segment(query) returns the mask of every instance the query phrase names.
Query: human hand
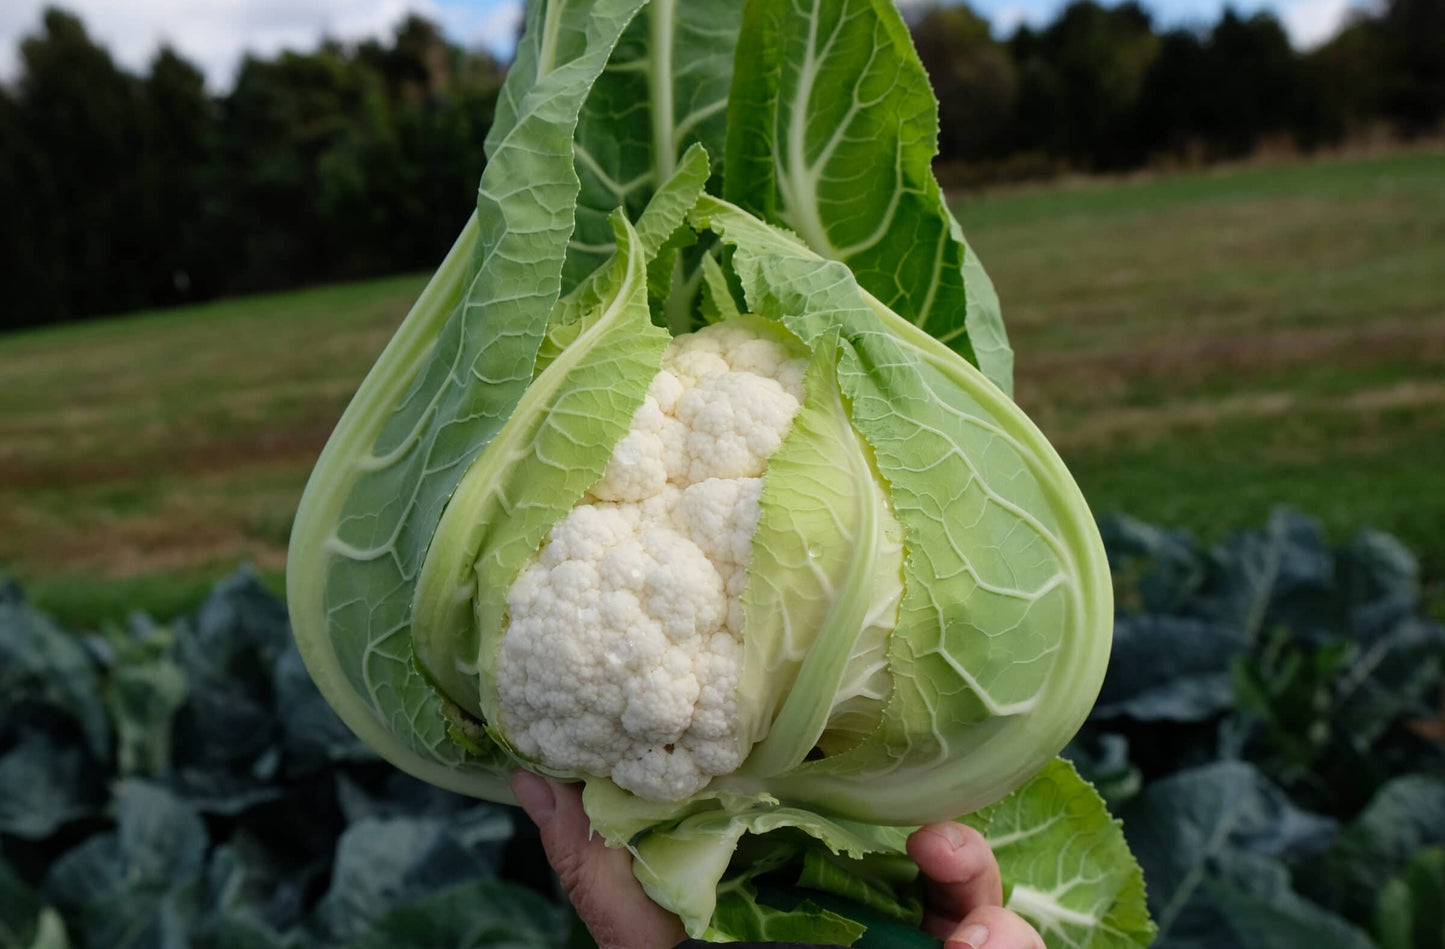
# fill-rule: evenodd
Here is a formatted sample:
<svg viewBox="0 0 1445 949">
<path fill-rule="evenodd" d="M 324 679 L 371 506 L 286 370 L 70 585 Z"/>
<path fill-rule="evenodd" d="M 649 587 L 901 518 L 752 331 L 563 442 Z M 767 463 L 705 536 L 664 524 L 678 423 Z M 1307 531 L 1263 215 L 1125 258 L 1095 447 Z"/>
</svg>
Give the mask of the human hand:
<svg viewBox="0 0 1445 949">
<path fill-rule="evenodd" d="M 511 778 L 511 788 L 522 808 L 538 827 L 545 852 L 576 912 L 601 949 L 671 949 L 688 938 L 678 917 L 652 902 L 632 872 L 630 852 L 605 846 L 602 836 L 594 833 L 583 809 L 581 786 L 550 781 L 529 772 L 519 771 Z"/>
<path fill-rule="evenodd" d="M 923 929 L 945 942 L 945 949 L 1044 949 L 1044 942 L 1036 930 L 1019 915 L 1003 907 L 1001 874 L 996 858 L 984 837 L 977 830 L 955 822 L 942 822 L 923 826 L 908 838 L 907 851 L 925 877 L 926 905 Z"/>
<path fill-rule="evenodd" d="M 523 809 L 537 825 L 547 857 L 578 914 L 601 949 L 672 949 L 687 938 L 679 919 L 650 900 L 632 872 L 629 852 L 608 847 L 591 829 L 582 804 L 581 786 L 552 782 L 523 770 L 513 775 L 511 787 Z M 908 853 L 926 877 L 927 909 L 923 923 L 925 931 L 945 941 L 947 949 L 1044 949 L 1040 936 L 1020 916 L 1002 907 L 1002 886 L 998 865 L 983 836 L 962 824 L 947 822 L 923 826 L 908 839 Z"/>
</svg>

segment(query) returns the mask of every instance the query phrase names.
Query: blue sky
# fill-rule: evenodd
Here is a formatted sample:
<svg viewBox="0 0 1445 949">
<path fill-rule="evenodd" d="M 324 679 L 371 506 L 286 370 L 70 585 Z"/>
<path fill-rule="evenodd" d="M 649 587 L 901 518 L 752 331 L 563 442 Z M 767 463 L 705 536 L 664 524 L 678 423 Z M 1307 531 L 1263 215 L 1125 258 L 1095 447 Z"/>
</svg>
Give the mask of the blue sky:
<svg viewBox="0 0 1445 949">
<path fill-rule="evenodd" d="M 385 35 L 410 10 L 436 19 L 454 40 L 470 46 L 485 46 L 503 56 L 508 53 L 521 16 L 521 0 L 123 0 L 0 0 L 0 79 L 15 76 L 17 41 L 37 28 L 43 7 L 55 2 L 79 14 L 94 35 L 128 68 L 141 71 L 162 42 L 168 42 L 205 70 L 210 85 L 218 91 L 228 88 L 239 60 L 247 50 L 268 56 L 283 48 L 312 48 L 323 33 L 346 41 Z M 1327 39 L 1346 13 L 1350 0 L 1236 0 L 1232 6 L 1244 12 L 1270 8 L 1280 17 L 1296 46 L 1307 47 Z M 1046 23 L 1067 0 L 973 0 L 973 7 L 991 20 L 998 35 L 1005 35 L 1020 23 Z M 1164 26 L 1212 22 L 1224 6 L 1224 0 L 1142 0 Z"/>
</svg>

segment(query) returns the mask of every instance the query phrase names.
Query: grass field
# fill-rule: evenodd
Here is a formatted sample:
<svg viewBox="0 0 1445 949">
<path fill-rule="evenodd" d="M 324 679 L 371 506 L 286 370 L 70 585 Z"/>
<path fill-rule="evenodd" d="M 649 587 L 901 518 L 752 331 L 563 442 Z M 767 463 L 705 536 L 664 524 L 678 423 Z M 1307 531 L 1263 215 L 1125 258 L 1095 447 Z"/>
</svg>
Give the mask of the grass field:
<svg viewBox="0 0 1445 949">
<path fill-rule="evenodd" d="M 1235 170 L 1151 181 L 1103 182 L 989 196 L 958 203 L 958 215 L 999 289 L 1018 359 L 1017 398 L 1061 449 L 1098 512 L 1118 510 L 1213 537 L 1262 520 L 1271 506 L 1285 502 L 1320 517 L 1337 537 L 1369 524 L 1397 533 L 1424 556 L 1430 577 L 1445 575 L 1445 155 L 1419 155 Z M 78 623 L 141 606 L 163 615 L 193 604 L 211 580 L 247 559 L 278 584 L 292 512 L 309 467 L 354 388 L 425 280 L 417 276 L 259 297 L 0 338 L 0 567 L 18 575 L 41 604 Z"/>
</svg>

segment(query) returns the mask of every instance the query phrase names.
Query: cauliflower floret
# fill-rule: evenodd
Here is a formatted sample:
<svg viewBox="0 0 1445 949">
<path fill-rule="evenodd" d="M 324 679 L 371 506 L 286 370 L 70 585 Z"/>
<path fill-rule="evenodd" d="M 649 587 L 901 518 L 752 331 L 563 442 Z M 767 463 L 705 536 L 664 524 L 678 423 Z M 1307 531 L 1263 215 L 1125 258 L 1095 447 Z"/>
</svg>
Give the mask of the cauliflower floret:
<svg viewBox="0 0 1445 949">
<path fill-rule="evenodd" d="M 711 478 L 760 478 L 770 456 L 781 444 L 799 407 L 799 401 L 786 392 L 776 380 L 746 372 L 732 372 L 705 378 L 678 400 L 677 416 L 688 428 L 686 481 L 694 483 Z"/>
<path fill-rule="evenodd" d="M 654 432 L 634 430 L 628 433 L 617 445 L 602 479 L 593 486 L 590 493 L 599 500 L 634 502 L 655 496 L 667 482 L 667 472 L 664 461 L 662 439 Z"/>
<path fill-rule="evenodd" d="M 649 387 L 647 399 L 655 403 L 660 413 L 665 417 L 673 414 L 677 401 L 685 390 L 683 383 L 672 373 L 664 367 L 654 378 Z"/>
<path fill-rule="evenodd" d="M 650 800 L 676 800 L 700 790 L 713 776 L 736 770 L 747 751 L 740 742 L 736 691 L 742 663 L 742 597 L 753 535 L 759 522 L 763 471 L 789 430 L 802 398 L 803 359 L 792 358 L 782 344 L 755 336 L 746 326 L 722 323 L 672 341 L 626 436 L 617 443 L 605 473 L 578 505 L 553 527 L 536 561 L 523 570 L 508 592 L 509 622 L 497 663 L 502 727 L 519 752 L 555 770 L 610 776 L 619 786 Z"/>
<path fill-rule="evenodd" d="M 731 580 L 730 574 L 748 562 L 752 538 L 760 519 L 761 478 L 710 478 L 690 485 L 684 490 L 673 512 L 673 520 L 718 568 L 727 582 Z"/>
<path fill-rule="evenodd" d="M 800 404 L 803 400 L 804 396 L 803 378 L 807 367 L 807 360 L 800 358 L 795 358 L 783 364 L 775 378 L 786 392 L 793 396 Z"/>
</svg>

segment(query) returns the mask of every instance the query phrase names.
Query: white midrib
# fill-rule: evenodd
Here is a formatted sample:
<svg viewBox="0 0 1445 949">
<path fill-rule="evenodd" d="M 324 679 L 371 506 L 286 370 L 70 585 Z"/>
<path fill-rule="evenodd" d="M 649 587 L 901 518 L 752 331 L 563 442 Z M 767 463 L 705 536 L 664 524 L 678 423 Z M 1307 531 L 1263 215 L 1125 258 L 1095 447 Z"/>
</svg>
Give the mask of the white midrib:
<svg viewBox="0 0 1445 949">
<path fill-rule="evenodd" d="M 649 73 L 649 88 L 655 174 L 654 187 L 661 188 L 675 173 L 677 162 L 676 128 L 673 95 L 673 65 L 676 0 L 655 0 L 648 7 L 651 66 Z M 665 323 L 674 335 L 688 330 L 690 315 L 686 306 L 693 294 L 686 292 L 682 261 L 674 260 L 668 297 L 665 306 Z"/>
<path fill-rule="evenodd" d="M 816 200 L 815 169 L 809 167 L 806 154 L 806 128 L 808 109 L 818 72 L 817 47 L 818 11 L 815 5 L 809 24 L 809 32 L 804 60 L 800 67 L 798 89 L 789 118 L 789 138 L 786 149 L 787 171 L 778 181 L 788 222 L 810 246 L 826 256 L 835 257 L 832 245 L 819 215 Z"/>
<path fill-rule="evenodd" d="M 648 8 L 650 49 L 652 66 L 649 73 L 654 161 L 656 162 L 656 185 L 659 186 L 673 175 L 676 167 L 676 156 L 674 152 L 674 113 L 672 75 L 673 40 L 675 0 L 655 0 Z"/>
<path fill-rule="evenodd" d="M 539 81 L 554 69 L 563 9 L 566 5 L 566 0 L 556 0 L 547 4 L 544 14 L 543 28 L 537 63 L 537 77 Z"/>
<path fill-rule="evenodd" d="M 1100 923 L 1099 916 L 1071 909 L 1061 904 L 1053 893 L 1046 893 L 1023 885 L 1015 884 L 1010 893 L 1007 908 L 1042 924 L 1045 929 L 1059 929 L 1063 925 L 1092 928 Z"/>
<path fill-rule="evenodd" d="M 989 834 L 987 838 L 990 848 L 996 852 L 1003 848 L 1046 832 L 1051 827 L 1063 819 L 1061 815 L 1056 815 L 1041 824 L 1030 826 L 1025 829 L 997 835 Z"/>
<path fill-rule="evenodd" d="M 505 481 L 498 472 L 514 469 L 535 445 L 536 425 L 546 424 L 545 410 L 574 369 L 626 311 L 645 276 L 634 247 L 616 293 L 595 321 L 540 374 L 522 395 L 508 420 L 484 450 L 472 459 L 442 513 L 416 579 L 410 618 L 417 655 L 425 658 L 438 631 L 455 629 L 477 595 L 476 565 L 481 563 L 480 550 L 489 542 L 486 536 L 469 537 L 471 525 L 493 523 L 495 505 L 505 505 Z M 492 720 L 486 708 L 477 706 L 456 683 L 482 665 L 463 656 L 451 655 L 452 669 L 447 671 L 444 661 L 433 661 L 429 666 L 444 695 L 483 720 Z"/>
</svg>

